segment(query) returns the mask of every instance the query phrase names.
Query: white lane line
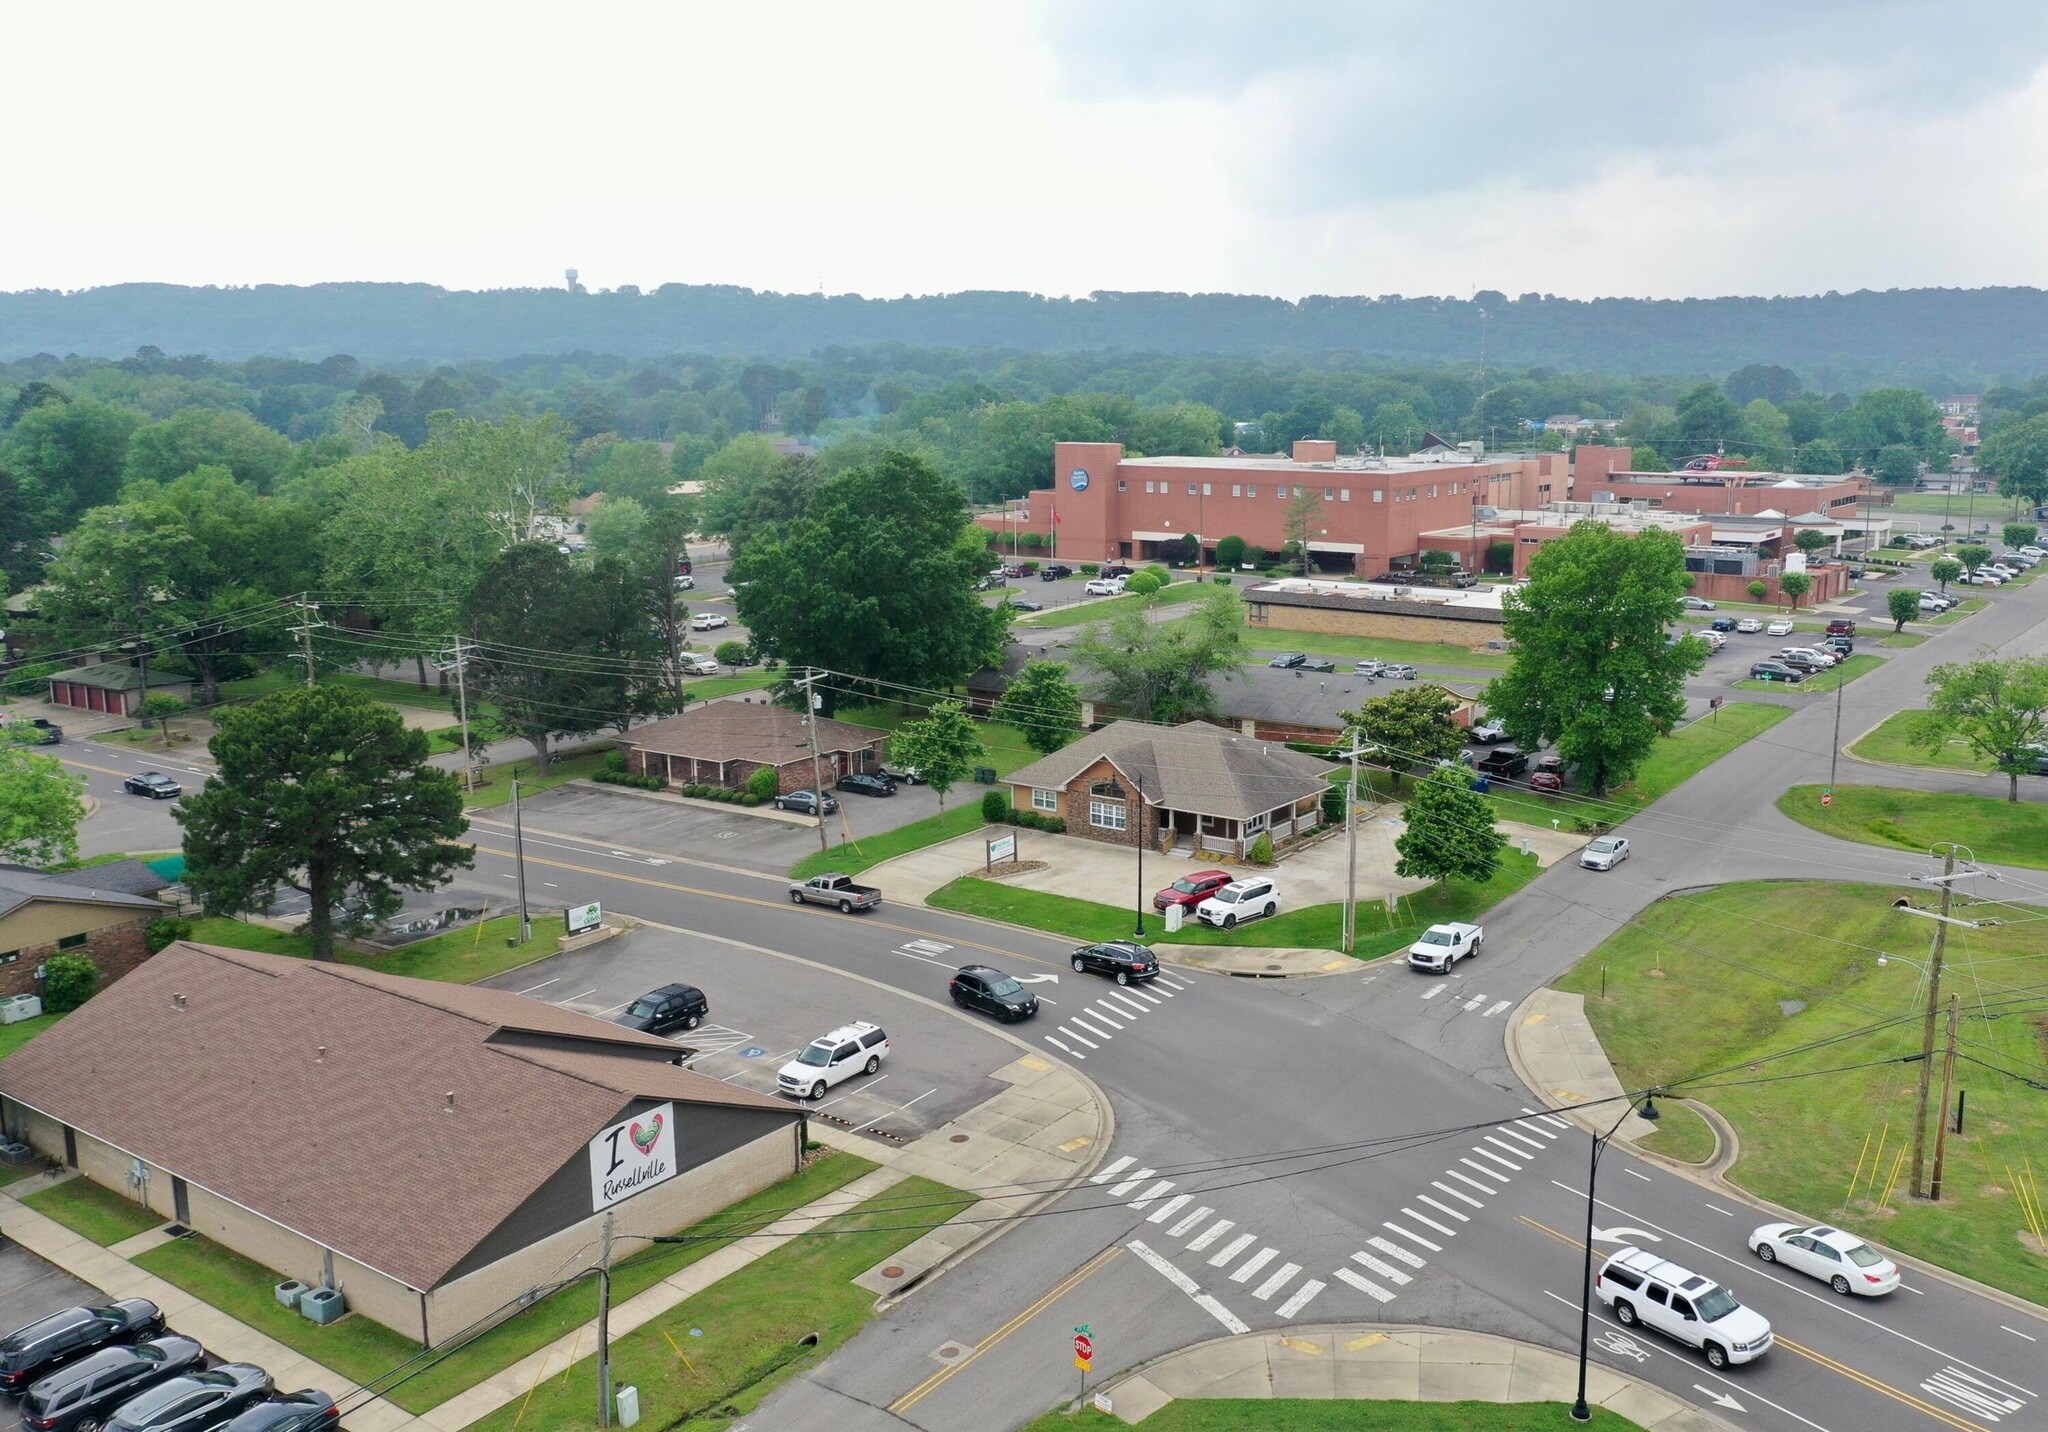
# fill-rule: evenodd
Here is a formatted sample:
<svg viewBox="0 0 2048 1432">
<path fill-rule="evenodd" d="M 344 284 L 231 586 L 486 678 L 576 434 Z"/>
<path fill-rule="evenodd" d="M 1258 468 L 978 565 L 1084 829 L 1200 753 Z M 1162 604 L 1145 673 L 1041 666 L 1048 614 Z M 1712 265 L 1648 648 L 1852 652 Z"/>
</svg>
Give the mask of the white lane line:
<svg viewBox="0 0 2048 1432">
<path fill-rule="evenodd" d="M 1101 1041 L 1107 1042 L 1114 1037 L 1112 1033 L 1087 1022 L 1077 1015 L 1069 1021 L 1075 1026 L 1088 1031 Z"/>
<path fill-rule="evenodd" d="M 1238 1256 L 1250 1245 L 1256 1241 L 1256 1234 L 1244 1233 L 1231 1240 L 1227 1245 L 1208 1260 L 1209 1266 L 1220 1268 L 1226 1266 Z"/>
<path fill-rule="evenodd" d="M 1425 1001 L 1433 999 L 1445 992 L 1450 987 L 1446 985 L 1435 985 L 1427 992 L 1422 995 L 1421 999 Z"/>
<path fill-rule="evenodd" d="M 1433 1180 L 1431 1186 L 1443 1193 L 1459 1200 L 1475 1208 L 1480 1208 L 1484 1206 L 1480 1201 L 1441 1182 Z"/>
<path fill-rule="evenodd" d="M 1519 1145 L 1527 1145 L 1529 1149 L 1536 1153 L 1542 1153 L 1547 1146 L 1536 1141 L 1510 1127 L 1504 1125 L 1496 1127 L 1496 1131 L 1505 1137 L 1514 1141 Z"/>
<path fill-rule="evenodd" d="M 1399 1225 L 1383 1220 L 1382 1226 L 1433 1252 L 1441 1252 L 1443 1247 Z"/>
<path fill-rule="evenodd" d="M 1270 1247 L 1262 1247 L 1230 1275 L 1233 1282 L 1246 1283 L 1278 1255 L 1278 1250 Z"/>
<path fill-rule="evenodd" d="M 1446 1169 L 1446 1176 L 1456 1179 L 1489 1196 L 1499 1191 L 1487 1185 L 1482 1184 L 1465 1174 L 1460 1173 L 1455 1170 Z"/>
<path fill-rule="evenodd" d="M 1301 1271 L 1300 1265 L 1290 1262 L 1284 1264 L 1254 1291 L 1253 1296 L 1261 1301 L 1268 1300 Z"/>
<path fill-rule="evenodd" d="M 1370 1246 L 1414 1268 L 1420 1269 L 1426 1265 L 1426 1260 L 1409 1250 L 1377 1235 L 1366 1240 Z"/>
<path fill-rule="evenodd" d="M 1367 1253 L 1360 1251 L 1351 1255 L 1352 1260 L 1370 1269 L 1398 1286 L 1403 1286 L 1413 1281 L 1410 1275 Z"/>
<path fill-rule="evenodd" d="M 1649 1177 L 1632 1169 L 1625 1169 L 1623 1171 L 1635 1177 L 1642 1181 L 1649 1182 L 1655 1181 Z"/>
<path fill-rule="evenodd" d="M 1484 1141 L 1493 1145 L 1507 1155 L 1513 1156 L 1511 1160 L 1521 1160 L 1513 1165 L 1518 1169 L 1525 1166 L 1530 1157 L 1529 1153 L 1490 1134 L 1482 1136 Z"/>
<path fill-rule="evenodd" d="M 1344 1267 L 1340 1267 L 1334 1270 L 1334 1276 L 1383 1304 L 1393 1301 L 1395 1295 Z"/>
<path fill-rule="evenodd" d="M 1204 1219 L 1214 1212 L 1213 1208 L 1204 1206 L 1198 1208 L 1167 1230 L 1167 1236 L 1175 1238 L 1183 1238 Z"/>
<path fill-rule="evenodd" d="M 1129 1206 L 1134 1210 L 1141 1210 L 1150 1206 L 1173 1186 L 1173 1181 L 1161 1179 L 1145 1191 L 1142 1196 L 1131 1201 Z"/>
<path fill-rule="evenodd" d="M 1103 1001 L 1099 1001 L 1088 1007 L 1087 1012 L 1089 1016 L 1119 1031 L 1125 1027 L 1124 1023 L 1113 1017 L 1102 1009 Z M 1129 1018 L 1128 1014 L 1124 1014 L 1125 1019 Z"/>
<path fill-rule="evenodd" d="M 1045 1041 L 1073 1059 L 1085 1061 L 1086 1056 L 1075 1050 L 1070 1049 L 1051 1036 L 1045 1036 Z"/>
<path fill-rule="evenodd" d="M 1734 1217 L 1736 1215 L 1731 1211 L 1723 1209 L 1711 1204 L 1704 1204 L 1708 1209 L 1724 1216 Z"/>
<path fill-rule="evenodd" d="M 1463 1222 L 1470 1222 L 1470 1216 L 1427 1195 L 1418 1195 L 1417 1201 L 1422 1202 L 1445 1215 Z"/>
<path fill-rule="evenodd" d="M 517 992 L 522 995 L 530 994 L 537 990 L 558 982 L 560 977 L 556 977 L 519 991 Z"/>
<path fill-rule="evenodd" d="M 1234 1221 L 1226 1219 L 1220 1219 L 1187 1245 L 1190 1252 L 1199 1252 L 1205 1249 L 1235 1226 Z"/>
<path fill-rule="evenodd" d="M 1188 1195 L 1176 1195 L 1147 1217 L 1149 1222 L 1160 1223 L 1171 1217 L 1191 1201 Z"/>
<path fill-rule="evenodd" d="M 1467 1167 L 1488 1177 L 1503 1185 L 1509 1182 L 1507 1177 L 1476 1163 L 1471 1159 L 1460 1157 L 1459 1162 Z"/>
<path fill-rule="evenodd" d="M 1107 1182 L 1125 1168 L 1131 1165 L 1135 1160 L 1130 1156 L 1124 1156 L 1118 1158 L 1092 1175 L 1089 1181 L 1099 1185 Z"/>
<path fill-rule="evenodd" d="M 1554 1141 L 1559 1137 L 1558 1133 L 1554 1130 L 1526 1119 L 1518 1119 L 1513 1122 L 1519 1127 L 1535 1133 L 1545 1139 Z"/>
<path fill-rule="evenodd" d="M 1099 1049 L 1099 1044 L 1065 1025 L 1059 1027 L 1060 1033 L 1085 1045 L 1091 1049 Z"/>
<path fill-rule="evenodd" d="M 1277 1311 L 1276 1315 L 1283 1321 L 1290 1320 L 1299 1314 L 1327 1285 L 1321 1281 L 1312 1279 L 1303 1283 L 1289 1299 Z"/>
<path fill-rule="evenodd" d="M 1233 1334 L 1243 1334 L 1249 1331 L 1248 1326 L 1232 1314 L 1211 1296 L 1202 1292 L 1196 1283 L 1172 1264 L 1140 1241 L 1132 1240 L 1125 1246 L 1214 1317 Z"/>
<path fill-rule="evenodd" d="M 1489 1159 L 1507 1169 L 1512 1173 L 1523 1171 L 1524 1165 L 1510 1160 L 1482 1147 L 1474 1145 L 1470 1151 L 1484 1158 Z"/>
<path fill-rule="evenodd" d="M 2006 1325 L 1999 1325 L 2001 1330 L 2005 1331 L 2030 1342 L 2038 1342 L 2037 1338 Z"/>
<path fill-rule="evenodd" d="M 1156 1176 L 1156 1170 L 1149 1168 L 1143 1168 L 1135 1171 L 1132 1176 L 1110 1189 L 1111 1197 L 1124 1198 L 1143 1182 Z"/>
<path fill-rule="evenodd" d="M 1485 1018 L 1491 1018 L 1498 1015 L 1510 1007 L 1511 1001 L 1504 999 L 1498 1001 L 1487 1009 L 1481 1017 Z"/>
</svg>

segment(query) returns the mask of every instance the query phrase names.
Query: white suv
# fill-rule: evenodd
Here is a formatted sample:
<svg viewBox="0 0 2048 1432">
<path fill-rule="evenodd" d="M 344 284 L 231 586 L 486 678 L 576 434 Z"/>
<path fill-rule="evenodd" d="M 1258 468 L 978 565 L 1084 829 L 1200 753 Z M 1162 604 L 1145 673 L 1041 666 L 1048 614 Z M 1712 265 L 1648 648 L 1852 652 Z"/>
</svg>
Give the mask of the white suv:
<svg viewBox="0 0 2048 1432">
<path fill-rule="evenodd" d="M 1204 923 L 1225 928 L 1234 928 L 1240 921 L 1276 913 L 1279 903 L 1276 882 L 1270 877 L 1263 876 L 1234 881 L 1218 890 L 1199 904 L 1195 911 L 1197 919 Z"/>
<path fill-rule="evenodd" d="M 1084 584 L 1084 595 L 1120 595 L 1125 589 L 1125 580 L 1120 577 L 1096 577 Z"/>
<path fill-rule="evenodd" d="M 885 1032 L 873 1023 L 860 1020 L 835 1030 L 809 1044 L 797 1057 L 779 1069 L 778 1091 L 801 1098 L 817 1099 L 827 1090 L 858 1073 L 874 1073 L 891 1048 Z"/>
<path fill-rule="evenodd" d="M 1630 1328 L 1641 1325 L 1699 1349 L 1714 1368 L 1751 1361 L 1766 1353 L 1774 1340 L 1769 1322 L 1760 1314 L 1744 1306 L 1724 1287 L 1644 1250 L 1624 1246 L 1611 1255 L 1595 1276 L 1594 1293 L 1610 1306 L 1616 1320 Z"/>
</svg>

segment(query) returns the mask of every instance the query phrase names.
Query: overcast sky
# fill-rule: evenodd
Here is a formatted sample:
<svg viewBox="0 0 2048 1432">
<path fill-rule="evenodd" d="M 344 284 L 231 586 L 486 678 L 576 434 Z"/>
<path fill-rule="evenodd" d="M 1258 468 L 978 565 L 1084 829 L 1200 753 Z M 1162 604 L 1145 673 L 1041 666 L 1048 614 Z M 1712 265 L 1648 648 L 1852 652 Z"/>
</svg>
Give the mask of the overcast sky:
<svg viewBox="0 0 2048 1432">
<path fill-rule="evenodd" d="M 572 265 L 591 288 L 685 282 L 888 295 L 993 288 L 1079 295 L 1095 289 L 1466 295 L 1476 287 L 1574 296 L 1768 294 L 1915 286 L 2048 285 L 2048 5 L 2038 0 L 1724 0 L 1689 7 L 1608 0 L 1261 0 L 946 0 L 935 4 L 607 3 L 93 4 L 12 6 L 8 108 L 16 123 L 0 230 L 0 288 L 72 288 L 134 280 L 216 284 L 406 279 L 467 288 L 557 284 Z"/>
</svg>

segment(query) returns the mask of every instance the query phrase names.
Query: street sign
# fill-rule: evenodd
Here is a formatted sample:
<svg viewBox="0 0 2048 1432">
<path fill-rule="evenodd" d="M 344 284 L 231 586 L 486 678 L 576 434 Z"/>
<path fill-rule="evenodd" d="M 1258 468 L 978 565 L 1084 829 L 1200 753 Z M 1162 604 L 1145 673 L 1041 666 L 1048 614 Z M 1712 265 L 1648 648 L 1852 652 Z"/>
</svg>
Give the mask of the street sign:
<svg viewBox="0 0 2048 1432">
<path fill-rule="evenodd" d="M 1077 1361 L 1085 1366 L 1092 1358 L 1093 1350 L 1092 1340 L 1087 1333 L 1077 1333 L 1074 1338 L 1073 1345 Z"/>
<path fill-rule="evenodd" d="M 1821 796 L 1821 803 L 1823 807 L 1829 807 L 1832 803 L 1832 790 L 1824 790 Z"/>
</svg>

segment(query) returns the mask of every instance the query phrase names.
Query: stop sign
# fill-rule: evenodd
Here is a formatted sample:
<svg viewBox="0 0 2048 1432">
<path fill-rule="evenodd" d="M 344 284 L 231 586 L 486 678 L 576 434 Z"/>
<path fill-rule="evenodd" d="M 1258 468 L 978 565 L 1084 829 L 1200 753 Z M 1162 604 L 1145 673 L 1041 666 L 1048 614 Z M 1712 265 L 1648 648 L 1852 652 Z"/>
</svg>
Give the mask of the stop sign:
<svg viewBox="0 0 2048 1432">
<path fill-rule="evenodd" d="M 1825 807 L 1831 806 L 1832 802 L 1832 792 L 1823 792 L 1821 799 L 1821 804 Z"/>
<path fill-rule="evenodd" d="M 1092 1359 L 1093 1346 L 1091 1338 L 1086 1334 L 1076 1334 L 1073 1341 L 1074 1350 L 1076 1357 L 1084 1361 Z"/>
</svg>

